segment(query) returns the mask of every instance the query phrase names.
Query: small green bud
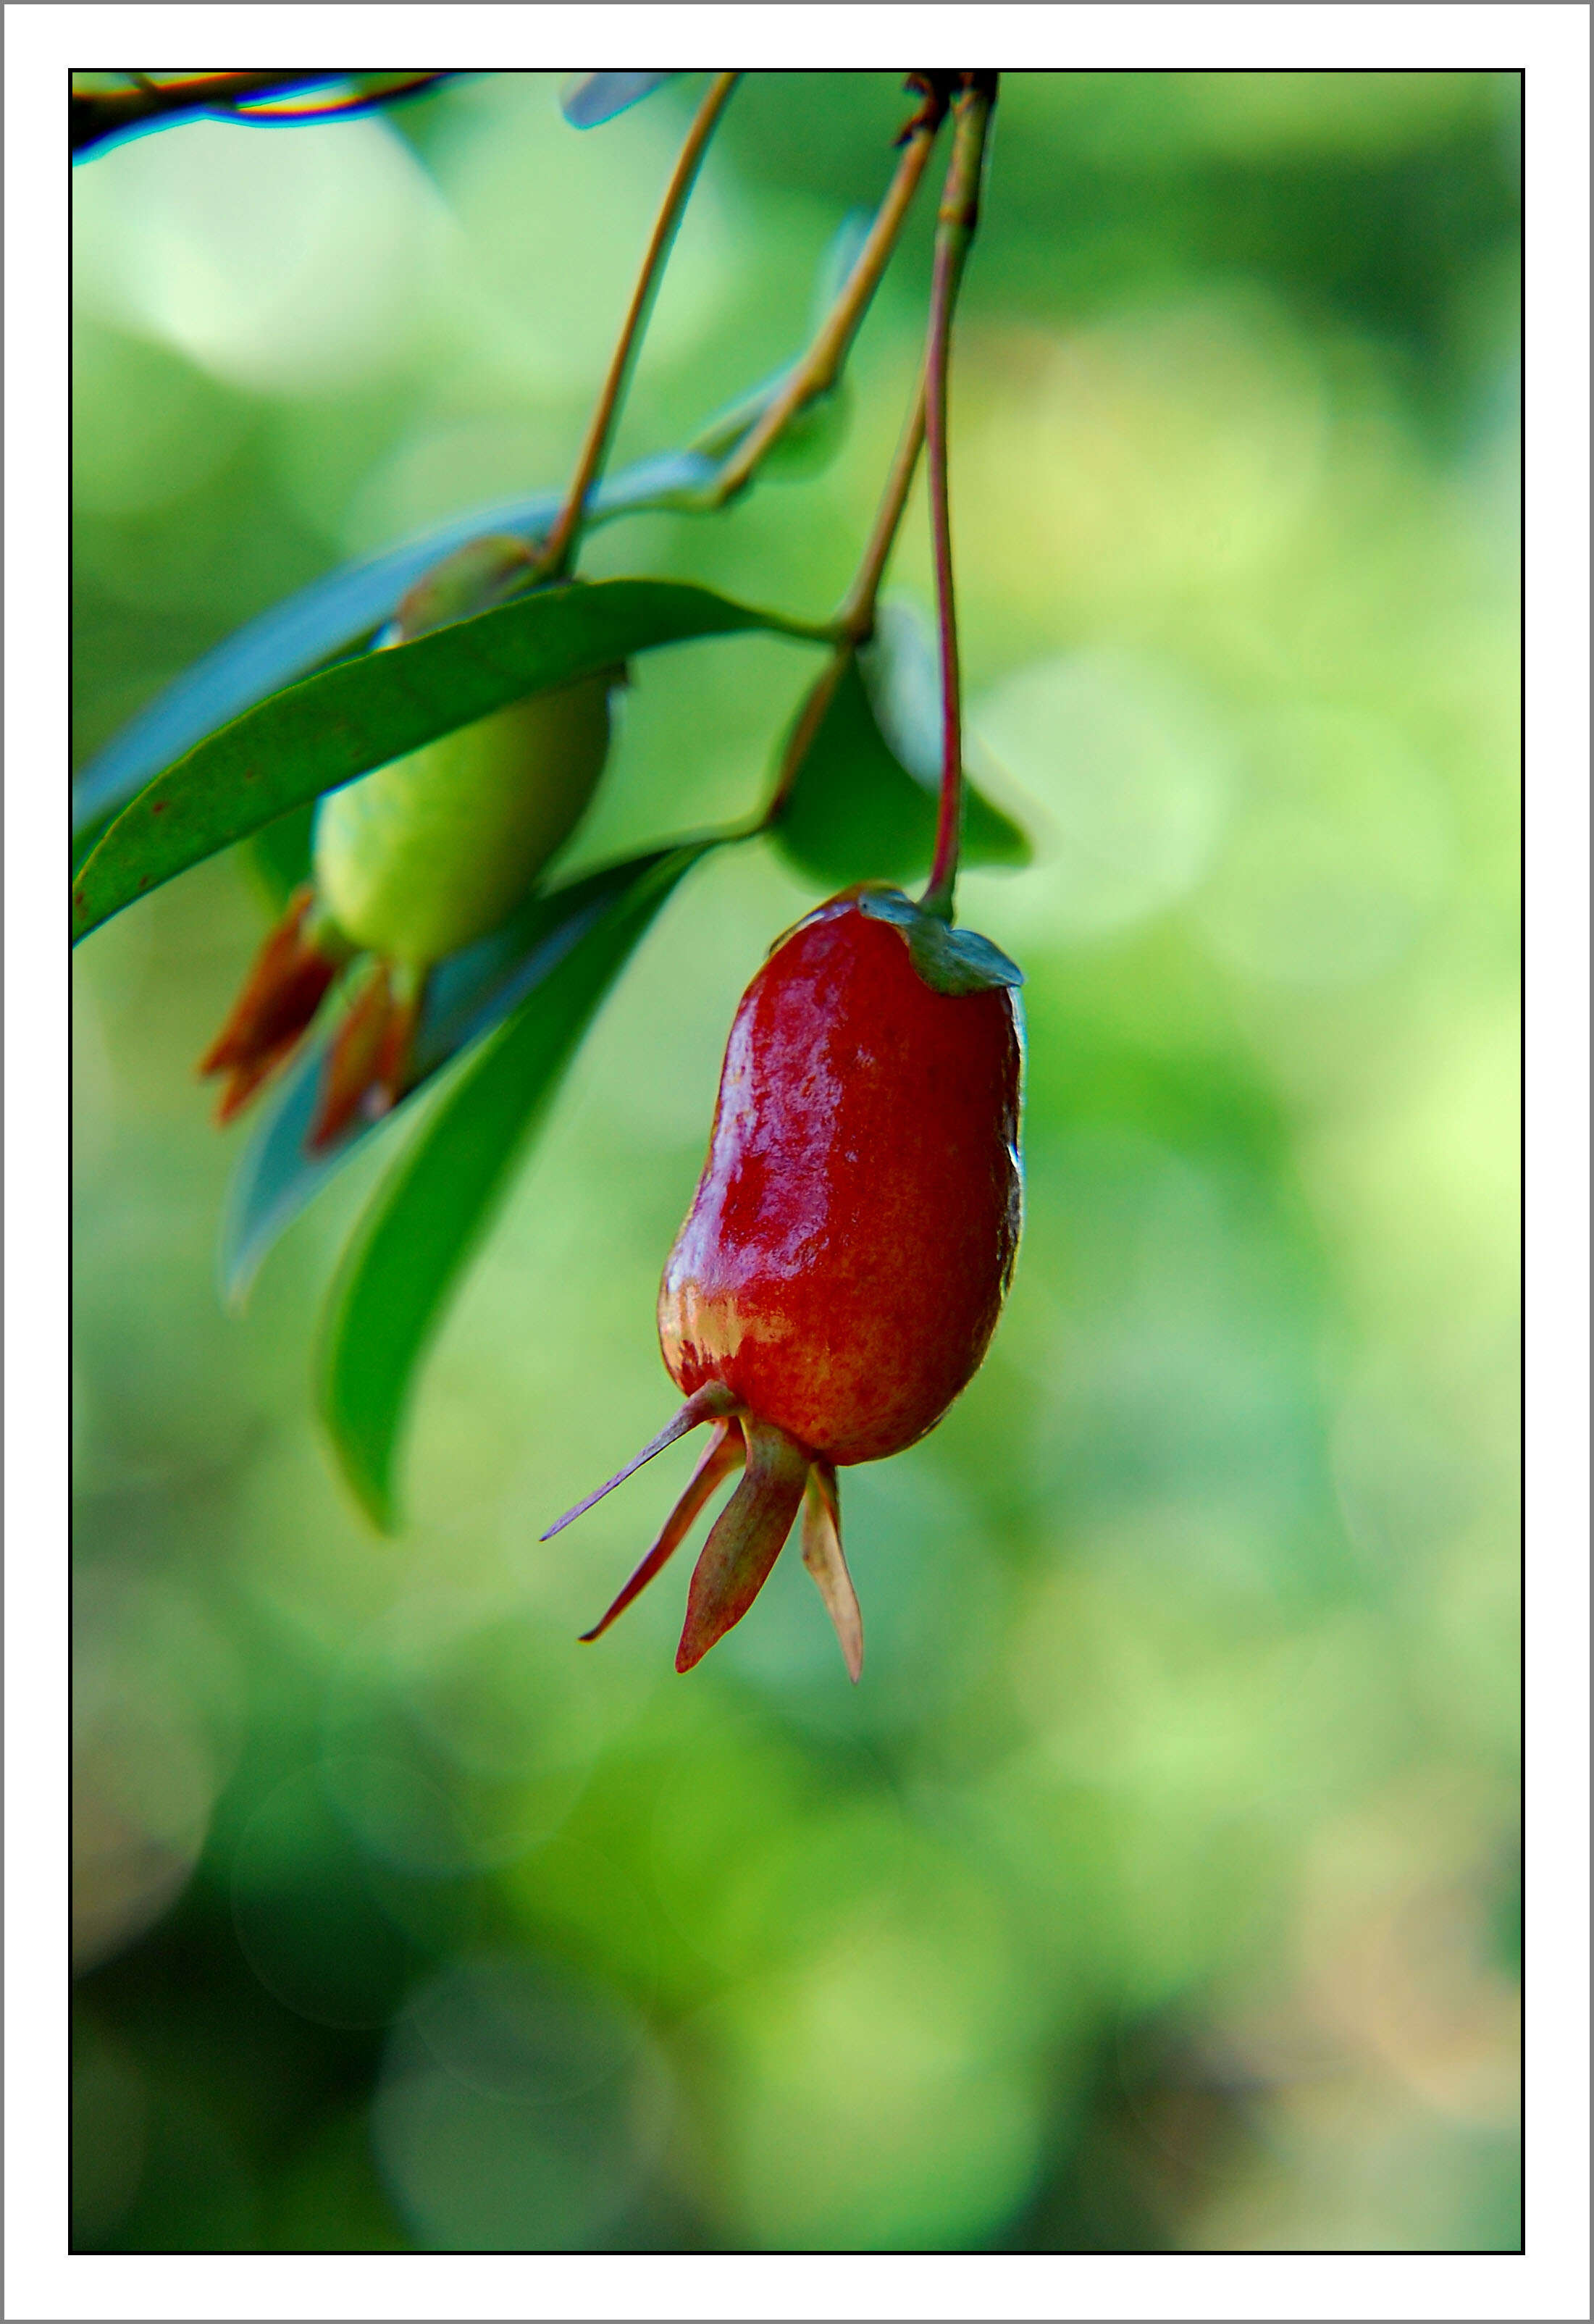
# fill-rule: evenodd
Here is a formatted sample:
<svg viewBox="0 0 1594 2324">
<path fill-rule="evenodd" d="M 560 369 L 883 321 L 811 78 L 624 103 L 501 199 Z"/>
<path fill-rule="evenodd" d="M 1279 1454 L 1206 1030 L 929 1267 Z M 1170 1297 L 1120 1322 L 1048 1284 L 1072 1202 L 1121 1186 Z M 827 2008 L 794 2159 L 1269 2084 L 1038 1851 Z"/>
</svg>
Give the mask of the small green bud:
<svg viewBox="0 0 1594 2324">
<path fill-rule="evenodd" d="M 529 577 L 535 567 L 536 544 L 508 534 L 481 536 L 452 552 L 412 585 L 397 608 L 394 641 L 406 641 L 482 612 L 501 602 Z"/>
</svg>

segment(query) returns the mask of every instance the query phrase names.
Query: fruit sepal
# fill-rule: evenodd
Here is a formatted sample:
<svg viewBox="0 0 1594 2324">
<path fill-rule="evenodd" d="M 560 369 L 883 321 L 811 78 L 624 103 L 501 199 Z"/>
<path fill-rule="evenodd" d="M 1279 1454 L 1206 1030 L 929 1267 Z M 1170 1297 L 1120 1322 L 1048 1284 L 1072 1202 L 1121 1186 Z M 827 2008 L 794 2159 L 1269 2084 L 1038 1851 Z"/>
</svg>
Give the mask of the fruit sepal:
<svg viewBox="0 0 1594 2324">
<path fill-rule="evenodd" d="M 863 1654 L 862 1622 L 842 1548 L 837 1481 L 834 1466 L 797 1442 L 788 1432 L 750 1413 L 719 1382 L 711 1382 L 688 1397 L 670 1422 L 622 1471 L 559 1519 L 541 1537 L 550 1539 L 667 1446 L 705 1422 L 712 1424 L 709 1445 L 651 1548 L 583 1643 L 595 1641 L 666 1564 L 714 1492 L 739 1470 L 746 1471 L 713 1526 L 694 1570 L 675 1668 L 685 1674 L 745 1614 L 760 1593 L 801 1510 L 802 1556 L 831 1618 L 852 1680 L 860 1676 Z"/>
<path fill-rule="evenodd" d="M 867 886 L 858 891 L 858 908 L 864 916 L 893 925 L 903 932 L 914 967 L 923 982 L 936 991 L 954 996 L 1001 988 L 1018 988 L 1025 982 L 1021 969 L 993 943 L 972 929 L 956 928 L 895 888 Z"/>
<path fill-rule="evenodd" d="M 341 1139 L 358 1120 L 377 1120 L 398 1102 L 410 1086 L 413 1042 L 426 978 L 408 965 L 378 956 L 368 962 L 364 980 L 328 1044 L 317 1109 L 305 1141 L 310 1153 L 323 1152 Z"/>
<path fill-rule="evenodd" d="M 199 1062 L 198 1075 L 227 1077 L 216 1118 L 224 1126 L 295 1051 L 354 949 L 318 904 L 313 887 L 307 882 L 295 890 L 257 955 L 221 1032 Z"/>
</svg>

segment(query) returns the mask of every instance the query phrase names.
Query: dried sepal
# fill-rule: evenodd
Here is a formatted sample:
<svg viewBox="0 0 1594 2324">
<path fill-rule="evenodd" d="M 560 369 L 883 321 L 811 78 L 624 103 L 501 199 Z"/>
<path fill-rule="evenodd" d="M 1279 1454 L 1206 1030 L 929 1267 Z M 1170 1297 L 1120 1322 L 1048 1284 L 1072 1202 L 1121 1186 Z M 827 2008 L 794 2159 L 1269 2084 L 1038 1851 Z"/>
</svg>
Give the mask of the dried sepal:
<svg viewBox="0 0 1594 2324">
<path fill-rule="evenodd" d="M 677 1673 L 688 1671 L 748 1611 L 764 1584 L 796 1518 L 810 1468 L 810 1455 L 781 1429 L 744 1412 L 741 1422 L 746 1443 L 746 1474 L 713 1528 L 693 1573 L 684 1626 L 675 1661 Z"/>
<path fill-rule="evenodd" d="M 708 1446 L 651 1549 L 595 1626 L 582 1636 L 581 1643 L 591 1643 L 600 1637 L 663 1567 L 715 1491 L 744 1462 L 745 1444 L 739 1422 L 733 1418 L 715 1422 Z"/>
<path fill-rule="evenodd" d="M 803 1563 L 815 1582 L 833 1623 L 851 1679 L 856 1684 L 862 1668 L 863 1641 L 861 1610 L 843 1551 L 837 1477 L 833 1464 L 818 1459 L 811 1465 L 804 1495 L 801 1539 Z"/>
<path fill-rule="evenodd" d="M 396 1103 L 408 1086 L 413 1040 L 422 997 L 422 979 L 378 958 L 328 1046 L 318 1102 L 307 1143 L 318 1152 L 336 1142 L 358 1120 L 377 1120 Z"/>
<path fill-rule="evenodd" d="M 199 1076 L 227 1075 L 217 1115 L 218 1124 L 229 1122 L 258 1088 L 290 1056 L 316 1016 L 329 988 L 349 955 L 347 947 L 316 909 L 315 890 L 308 883 L 298 888 L 258 954 L 222 1031 L 198 1063 Z"/>
<path fill-rule="evenodd" d="M 696 1427 L 706 1422 L 726 1418 L 737 1411 L 735 1398 L 718 1382 L 711 1382 L 688 1397 L 670 1420 L 633 1459 L 584 1499 L 570 1508 L 542 1534 L 540 1539 L 547 1543 L 648 1462 Z"/>
</svg>

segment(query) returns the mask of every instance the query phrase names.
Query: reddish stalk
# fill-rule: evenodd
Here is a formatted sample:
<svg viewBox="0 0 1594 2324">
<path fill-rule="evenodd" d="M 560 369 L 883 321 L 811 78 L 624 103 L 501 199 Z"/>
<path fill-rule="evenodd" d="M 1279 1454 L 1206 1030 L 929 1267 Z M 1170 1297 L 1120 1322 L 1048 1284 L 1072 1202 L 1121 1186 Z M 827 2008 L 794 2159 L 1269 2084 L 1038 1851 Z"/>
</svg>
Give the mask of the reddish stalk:
<svg viewBox="0 0 1594 2324">
<path fill-rule="evenodd" d="M 922 371 L 864 555 L 835 622 L 836 649 L 819 680 L 810 691 L 787 743 L 769 797 L 749 829 L 749 835 L 770 828 L 781 814 L 815 734 L 858 649 L 872 634 L 879 588 L 899 527 L 924 438 L 925 382 Z"/>
<path fill-rule="evenodd" d="M 947 377 L 953 318 L 963 269 L 977 223 L 983 155 L 997 80 L 993 74 L 971 74 L 953 102 L 954 125 L 953 152 L 937 221 L 926 356 L 926 433 L 943 696 L 943 754 L 940 799 L 934 860 L 921 906 L 946 920 L 952 920 L 962 833 L 963 794 L 960 677 L 952 557 L 947 458 Z"/>
<path fill-rule="evenodd" d="M 850 645 L 862 644 L 872 633 L 879 590 L 902 520 L 926 433 L 927 374 L 922 366 L 869 542 L 839 616 L 839 626 Z"/>
</svg>

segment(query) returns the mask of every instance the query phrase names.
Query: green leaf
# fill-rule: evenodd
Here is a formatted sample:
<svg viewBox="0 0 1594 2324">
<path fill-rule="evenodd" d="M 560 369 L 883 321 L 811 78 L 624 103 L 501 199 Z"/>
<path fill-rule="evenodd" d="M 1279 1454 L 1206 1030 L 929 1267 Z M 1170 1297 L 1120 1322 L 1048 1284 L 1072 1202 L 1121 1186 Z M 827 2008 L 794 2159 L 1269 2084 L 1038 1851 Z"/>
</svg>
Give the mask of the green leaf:
<svg viewBox="0 0 1594 2324">
<path fill-rule="evenodd" d="M 485 1235 L 517 1163 L 543 1120 L 560 1080 L 603 1000 L 642 935 L 686 872 L 715 843 L 697 841 L 647 861 L 549 974 L 460 1070 L 361 1221 L 334 1283 L 324 1322 L 319 1360 L 321 1408 L 345 1475 L 375 1524 L 390 1530 L 395 1522 L 394 1473 L 400 1434 L 418 1368 L 465 1268 Z"/>
<path fill-rule="evenodd" d="M 954 997 L 988 990 L 1021 987 L 1025 979 L 1018 966 L 991 941 L 972 929 L 954 927 L 897 890 L 880 887 L 861 896 L 858 907 L 863 915 L 898 927 L 904 935 L 914 967 L 923 982 L 937 991 Z"/>
<path fill-rule="evenodd" d="M 548 977 L 611 904 L 670 850 L 659 850 L 536 896 L 498 929 L 438 964 L 428 980 L 412 1053 L 415 1084 L 391 1114 L 376 1120 L 359 1117 L 333 1146 L 314 1148 L 309 1142 L 319 1100 L 322 1071 L 335 1025 L 326 1025 L 266 1098 L 232 1181 L 221 1235 L 219 1271 L 222 1296 L 229 1305 L 241 1305 L 270 1250 L 333 1176 L 372 1139 L 412 1116 L 431 1080 L 465 1048 L 485 1035 Z"/>
<path fill-rule="evenodd" d="M 103 828 L 147 781 L 226 724 L 271 695 L 336 659 L 362 649 L 383 628 L 407 590 L 448 553 L 487 532 L 521 531 L 532 538 L 546 533 L 560 506 L 560 493 L 545 492 L 453 518 L 414 540 L 336 569 L 252 620 L 185 671 L 121 729 L 73 779 L 73 828 L 76 854 L 85 857 Z M 604 480 L 589 502 L 589 525 L 658 507 L 704 489 L 713 477 L 714 464 L 697 452 L 686 451 L 649 457 Z"/>
<path fill-rule="evenodd" d="M 857 656 L 847 654 L 838 674 L 834 663 L 816 683 L 834 689 L 773 833 L 778 845 L 797 868 L 823 887 L 833 890 L 866 878 L 902 882 L 927 873 L 933 853 L 937 807 L 935 790 L 908 768 L 886 739 Z M 1029 844 L 1020 827 L 970 783 L 966 788 L 963 860 L 966 865 L 1021 864 L 1029 859 Z"/>
<path fill-rule="evenodd" d="M 312 798 L 531 693 L 610 668 L 637 651 L 688 639 L 758 630 L 814 640 L 824 631 L 743 605 L 695 585 L 661 580 L 617 579 L 547 588 L 413 641 L 344 661 L 266 699 L 198 745 L 144 788 L 114 822 L 83 865 L 72 887 L 74 942 L 164 881 Z"/>
<path fill-rule="evenodd" d="M 561 109 L 569 124 L 582 130 L 604 124 L 642 100 L 676 76 L 673 70 L 631 71 L 595 71 L 576 76 L 560 95 Z"/>
</svg>

